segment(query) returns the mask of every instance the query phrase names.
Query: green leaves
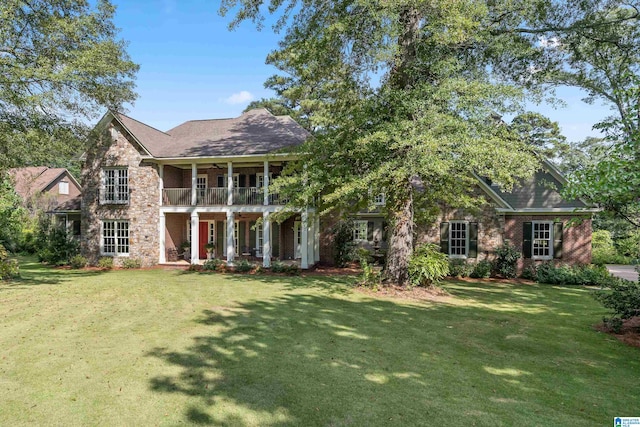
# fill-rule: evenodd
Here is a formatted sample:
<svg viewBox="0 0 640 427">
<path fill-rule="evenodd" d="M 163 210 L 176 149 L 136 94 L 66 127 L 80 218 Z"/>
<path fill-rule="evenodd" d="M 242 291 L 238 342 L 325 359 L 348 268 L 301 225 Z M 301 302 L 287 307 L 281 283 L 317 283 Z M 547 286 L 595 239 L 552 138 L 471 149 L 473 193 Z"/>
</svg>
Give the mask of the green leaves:
<svg viewBox="0 0 640 427">
<path fill-rule="evenodd" d="M 106 0 L 100 0 L 94 8 L 87 1 L 45 0 L 22 1 L 8 0 L 0 3 L 0 157 L 0 169 L 12 166 L 54 162 L 53 153 L 68 157 L 68 151 L 78 152 L 78 139 L 84 137 L 86 119 L 93 119 L 106 108 L 119 109 L 124 102 L 132 102 L 135 98 L 133 79 L 138 69 L 126 53 L 124 42 L 115 38 L 117 31 L 112 21 L 115 8 Z M 39 146 L 30 141 L 40 140 Z M 21 151 L 29 154 L 19 155 Z"/>
</svg>

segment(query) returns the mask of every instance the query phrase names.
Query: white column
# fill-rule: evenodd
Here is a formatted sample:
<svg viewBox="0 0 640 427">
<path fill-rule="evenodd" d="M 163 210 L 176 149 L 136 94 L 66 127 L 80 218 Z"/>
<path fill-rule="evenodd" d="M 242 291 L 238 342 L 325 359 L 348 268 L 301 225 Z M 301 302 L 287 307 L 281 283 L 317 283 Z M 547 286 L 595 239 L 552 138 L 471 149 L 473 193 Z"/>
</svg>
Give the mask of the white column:
<svg viewBox="0 0 640 427">
<path fill-rule="evenodd" d="M 269 205 L 269 188 L 268 190 L 269 184 L 269 164 L 268 160 L 265 160 L 264 163 L 263 171 L 263 175 L 264 189 L 263 187 L 264 195 L 264 200 L 263 204 L 266 205 L 264 206 Z"/>
<path fill-rule="evenodd" d="M 228 180 L 227 184 L 228 196 L 227 204 L 229 205 L 233 205 L 233 189 L 234 187 L 233 182 L 234 184 L 233 175 L 233 166 L 232 162 L 228 162 L 227 164 L 228 168 Z"/>
<path fill-rule="evenodd" d="M 227 215 L 227 264 L 232 265 L 233 261 L 234 261 L 235 251 L 234 231 L 235 227 L 234 213 L 228 210 Z"/>
<path fill-rule="evenodd" d="M 191 204 L 195 206 L 197 202 L 197 189 L 196 191 L 197 185 L 197 165 L 194 163 L 192 163 L 192 174 L 191 195 L 192 197 Z"/>
<path fill-rule="evenodd" d="M 318 263 L 320 260 L 320 220 L 319 215 L 317 212 L 314 218 L 315 225 L 314 226 L 314 234 L 313 238 L 314 242 L 314 263 Z"/>
<path fill-rule="evenodd" d="M 314 234 L 315 236 L 314 227 L 315 223 L 314 218 L 313 212 L 308 220 L 308 228 L 307 226 L 308 232 L 308 264 L 311 265 L 314 263 L 315 254 L 314 251 Z"/>
<path fill-rule="evenodd" d="M 159 185 L 158 183 L 159 191 L 159 206 L 163 206 L 163 199 L 164 179 L 164 167 L 163 163 L 158 165 Z"/>
<path fill-rule="evenodd" d="M 190 235 L 191 242 L 191 264 L 197 264 L 199 260 L 199 214 L 196 212 L 191 212 L 191 237 Z"/>
<path fill-rule="evenodd" d="M 159 217 L 159 223 L 158 227 L 159 237 L 159 263 L 162 264 L 166 262 L 166 244 L 165 240 L 166 234 L 166 218 L 164 212 L 160 212 Z"/>
<path fill-rule="evenodd" d="M 301 243 L 300 241 L 301 249 L 301 269 L 308 269 L 308 223 L 308 213 L 307 209 L 304 209 L 301 214 Z"/>
<path fill-rule="evenodd" d="M 271 265 L 271 244 L 270 240 L 271 238 L 270 233 L 271 225 L 269 216 L 269 212 L 263 212 L 263 251 L 262 249 L 263 256 L 263 266 L 268 269 Z"/>
</svg>

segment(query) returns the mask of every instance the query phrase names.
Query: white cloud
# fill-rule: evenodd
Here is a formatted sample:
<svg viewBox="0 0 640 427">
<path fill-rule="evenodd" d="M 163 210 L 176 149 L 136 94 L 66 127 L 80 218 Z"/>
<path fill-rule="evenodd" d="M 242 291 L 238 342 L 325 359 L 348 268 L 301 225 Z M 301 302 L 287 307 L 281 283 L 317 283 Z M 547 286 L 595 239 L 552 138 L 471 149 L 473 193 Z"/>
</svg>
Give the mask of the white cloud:
<svg viewBox="0 0 640 427">
<path fill-rule="evenodd" d="M 250 92 L 246 91 L 240 91 L 240 92 L 232 94 L 232 95 L 227 98 L 226 98 L 225 102 L 228 104 L 234 105 L 247 103 L 253 100 L 255 98 L 254 97 Z"/>
</svg>

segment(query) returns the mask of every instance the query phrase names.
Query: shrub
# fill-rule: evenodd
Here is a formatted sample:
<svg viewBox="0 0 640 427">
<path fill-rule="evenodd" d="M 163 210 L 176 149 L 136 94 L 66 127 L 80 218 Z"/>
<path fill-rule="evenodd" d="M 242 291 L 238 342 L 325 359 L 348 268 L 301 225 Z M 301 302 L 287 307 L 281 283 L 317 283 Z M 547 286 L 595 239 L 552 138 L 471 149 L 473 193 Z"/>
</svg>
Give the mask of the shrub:
<svg viewBox="0 0 640 427">
<path fill-rule="evenodd" d="M 225 262 L 219 259 L 214 258 L 209 260 L 205 261 L 203 265 L 203 270 L 208 271 L 223 271 L 225 267 Z"/>
<path fill-rule="evenodd" d="M 538 283 L 542 283 L 558 285 L 600 286 L 608 286 L 613 279 L 605 267 L 599 266 L 574 266 L 560 265 L 556 266 L 553 262 L 547 262 L 534 267 L 529 268 L 529 272 Z"/>
<path fill-rule="evenodd" d="M 443 278 L 449 274 L 449 264 L 447 254 L 441 253 L 438 246 L 434 244 L 425 244 L 417 247 L 414 251 L 409 261 L 408 268 L 409 280 L 413 286 L 429 286 L 437 283 Z"/>
<path fill-rule="evenodd" d="M 621 254 L 617 251 L 612 238 L 611 232 L 607 230 L 599 230 L 592 233 L 592 262 L 597 265 L 612 264 L 628 264 L 631 259 Z M 623 244 L 623 250 L 630 249 L 628 244 Z"/>
<path fill-rule="evenodd" d="M 294 264 L 286 266 L 285 271 L 286 274 L 289 275 L 295 276 L 296 275 L 300 275 L 301 271 L 300 267 L 298 265 Z"/>
<path fill-rule="evenodd" d="M 83 268 L 87 266 L 88 262 L 87 258 L 81 255 L 75 255 L 75 256 L 71 258 L 70 263 L 71 268 L 75 269 L 79 269 Z"/>
<path fill-rule="evenodd" d="M 0 280 L 6 280 L 11 279 L 19 276 L 19 269 L 18 262 L 12 259 L 8 259 L 8 252 L 2 244 L 0 244 Z"/>
<path fill-rule="evenodd" d="M 362 274 L 360 284 L 370 288 L 377 289 L 377 287 L 380 283 L 381 279 L 381 273 L 373 267 L 372 263 L 368 262 L 365 258 L 361 258 L 360 262 L 362 269 Z"/>
<path fill-rule="evenodd" d="M 349 221 L 340 221 L 334 226 L 332 231 L 333 237 L 333 254 L 334 262 L 337 267 L 343 267 L 352 260 L 352 252 L 354 244 L 353 241 L 353 224 Z"/>
<path fill-rule="evenodd" d="M 474 267 L 473 264 L 468 263 L 462 259 L 456 259 L 454 258 L 449 260 L 449 276 L 461 278 L 465 277 L 469 277 L 472 272 Z"/>
<path fill-rule="evenodd" d="M 40 221 L 38 234 L 36 241 L 37 254 L 40 261 L 45 262 L 51 265 L 61 265 L 69 263 L 70 259 L 79 252 L 79 247 L 78 242 L 69 235 L 64 227 L 57 224 L 49 217 L 45 216 Z"/>
<path fill-rule="evenodd" d="M 137 258 L 130 258 L 128 257 L 123 259 L 122 264 L 122 268 L 127 269 L 136 269 L 141 268 L 142 264 L 141 260 Z"/>
<path fill-rule="evenodd" d="M 111 257 L 101 257 L 98 262 L 98 267 L 102 269 L 106 269 L 109 270 L 113 268 L 113 258 Z"/>
<path fill-rule="evenodd" d="M 640 315 L 640 286 L 637 282 L 633 282 L 616 277 L 611 279 L 608 286 L 608 289 L 595 291 L 593 295 L 604 307 L 612 310 L 614 317 L 611 319 L 603 319 L 615 330 L 619 330 L 622 323 L 622 319 L 627 319 Z"/>
<path fill-rule="evenodd" d="M 524 279 L 536 281 L 537 279 L 537 273 L 535 265 L 533 265 L 525 268 L 520 276 Z"/>
<path fill-rule="evenodd" d="M 521 253 L 513 246 L 506 242 L 496 249 L 496 259 L 494 262 L 494 271 L 499 275 L 505 278 L 515 278 L 517 274 L 517 260 L 521 257 Z"/>
<path fill-rule="evenodd" d="M 272 263 L 271 267 L 271 271 L 275 273 L 282 273 L 286 272 L 287 268 L 287 266 L 283 263 L 279 261 L 276 261 Z"/>
<path fill-rule="evenodd" d="M 17 260 L 11 259 L 0 260 L 0 280 L 7 280 L 19 277 L 19 266 Z"/>
<path fill-rule="evenodd" d="M 486 260 L 482 260 L 475 264 L 472 271 L 470 275 L 473 278 L 489 278 L 491 273 L 492 267 L 491 263 Z"/>
<path fill-rule="evenodd" d="M 362 247 L 358 247 L 355 251 L 355 255 L 360 264 L 366 263 L 371 264 L 373 261 L 373 255 L 372 251 Z"/>
<path fill-rule="evenodd" d="M 252 270 L 253 269 L 253 265 L 248 261 L 243 259 L 235 265 L 235 271 L 241 273 L 246 273 Z"/>
<path fill-rule="evenodd" d="M 203 270 L 203 266 L 198 264 L 189 264 L 187 271 L 192 272 L 199 272 Z"/>
</svg>

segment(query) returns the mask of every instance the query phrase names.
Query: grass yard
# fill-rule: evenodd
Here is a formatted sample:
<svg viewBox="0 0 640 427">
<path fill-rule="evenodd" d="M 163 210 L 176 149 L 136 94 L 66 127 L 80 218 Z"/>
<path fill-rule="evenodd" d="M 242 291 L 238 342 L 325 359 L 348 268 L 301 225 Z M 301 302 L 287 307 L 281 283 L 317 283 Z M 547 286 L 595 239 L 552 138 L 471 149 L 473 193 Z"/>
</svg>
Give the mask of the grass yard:
<svg viewBox="0 0 640 427">
<path fill-rule="evenodd" d="M 360 426 L 370 425 L 587 426 L 612 426 L 614 416 L 640 416 L 640 351 L 592 329 L 606 312 L 581 288 L 449 282 L 446 287 L 453 297 L 442 303 L 376 298 L 348 289 L 348 278 L 212 275 L 161 270 L 96 272 L 51 270 L 24 259 L 21 281 L 0 285 L 0 425 L 170 425 L 191 424 L 233 426 L 303 425 Z"/>
</svg>

